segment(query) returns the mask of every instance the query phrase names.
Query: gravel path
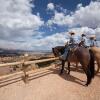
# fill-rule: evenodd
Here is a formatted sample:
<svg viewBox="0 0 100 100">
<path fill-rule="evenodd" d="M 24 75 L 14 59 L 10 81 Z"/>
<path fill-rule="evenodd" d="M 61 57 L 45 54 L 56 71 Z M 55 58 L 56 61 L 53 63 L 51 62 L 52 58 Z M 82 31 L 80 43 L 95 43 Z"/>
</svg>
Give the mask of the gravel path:
<svg viewBox="0 0 100 100">
<path fill-rule="evenodd" d="M 11 84 L 4 86 L 0 87 L 0 100 L 100 100 L 100 73 L 96 76 L 95 77 L 92 82 L 88 87 L 82 86 L 85 84 L 86 78 L 85 74 L 82 72 L 71 71 L 71 75 L 69 77 L 66 73 L 66 72 L 61 76 L 59 76 L 59 69 L 57 68 L 51 67 L 47 69 L 44 68 L 44 71 L 43 69 L 34 73 L 30 75 L 29 79 L 29 83 L 25 84 L 22 80 L 20 81 L 14 82 Z"/>
</svg>

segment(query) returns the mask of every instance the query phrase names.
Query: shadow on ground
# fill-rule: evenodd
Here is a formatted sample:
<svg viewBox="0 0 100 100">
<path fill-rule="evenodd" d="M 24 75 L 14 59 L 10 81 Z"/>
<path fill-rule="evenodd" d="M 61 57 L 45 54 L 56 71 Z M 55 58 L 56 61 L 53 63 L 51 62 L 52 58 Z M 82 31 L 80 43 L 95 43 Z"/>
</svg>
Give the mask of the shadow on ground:
<svg viewBox="0 0 100 100">
<path fill-rule="evenodd" d="M 48 69 L 37 72 L 38 73 L 34 73 L 28 76 L 28 82 L 29 82 L 35 79 L 45 76 L 49 74 L 58 74 L 59 76 L 60 77 L 67 81 L 70 81 L 78 84 L 84 86 L 85 83 L 86 82 L 74 76 L 70 75 L 67 74 L 67 70 L 65 69 L 63 74 L 61 75 L 59 75 L 60 71 L 61 68 L 57 67 L 53 68 L 55 67 L 49 67 Z M 8 85 L 14 83 L 21 81 L 23 78 L 23 76 L 22 76 L 15 78 L 11 79 L 7 79 L 6 81 L 6 79 L 2 80 L 0 80 L 0 88 Z M 77 72 L 84 74 L 83 70 L 80 68 Z M 72 67 L 71 70 L 72 71 L 76 71 L 76 68 Z M 99 75 L 96 75 L 100 77 L 100 73 Z M 41 69 L 42 69 L 41 67 L 40 71 Z"/>
</svg>

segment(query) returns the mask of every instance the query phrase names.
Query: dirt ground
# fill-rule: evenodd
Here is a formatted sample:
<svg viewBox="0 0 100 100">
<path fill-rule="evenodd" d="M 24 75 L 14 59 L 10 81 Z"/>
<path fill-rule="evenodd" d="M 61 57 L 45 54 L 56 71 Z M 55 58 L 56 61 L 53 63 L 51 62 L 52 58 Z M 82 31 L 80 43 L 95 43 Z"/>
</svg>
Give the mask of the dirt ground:
<svg viewBox="0 0 100 100">
<path fill-rule="evenodd" d="M 76 72 L 74 68 L 72 68 L 71 75 L 67 75 L 66 70 L 62 76 L 59 75 L 59 73 L 60 69 L 53 66 L 52 66 L 48 68 L 44 68 L 37 71 L 34 71 L 34 73 L 30 74 L 29 79 L 29 81 L 26 85 L 19 76 L 19 79 L 18 76 L 14 77 L 14 79 L 10 79 L 5 81 L 0 81 L 0 100 L 100 100 L 100 73 L 93 79 L 91 84 L 87 87 L 84 86 L 84 85 L 86 81 L 86 77 L 82 70 L 77 71 Z"/>
</svg>

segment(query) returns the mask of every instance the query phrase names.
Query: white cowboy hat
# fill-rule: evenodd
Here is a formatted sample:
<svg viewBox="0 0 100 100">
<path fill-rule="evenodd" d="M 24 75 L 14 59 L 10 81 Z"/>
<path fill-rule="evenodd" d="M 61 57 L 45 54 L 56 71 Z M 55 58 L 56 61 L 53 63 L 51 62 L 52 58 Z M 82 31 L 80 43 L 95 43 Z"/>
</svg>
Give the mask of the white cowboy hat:
<svg viewBox="0 0 100 100">
<path fill-rule="evenodd" d="M 83 33 L 82 35 L 81 33 L 81 36 L 85 36 L 87 35 Z"/>
<path fill-rule="evenodd" d="M 91 35 L 90 38 L 91 39 L 96 39 L 96 36 L 95 35 Z"/>
<path fill-rule="evenodd" d="M 73 32 L 69 32 L 70 35 L 74 35 L 76 33 Z"/>
</svg>

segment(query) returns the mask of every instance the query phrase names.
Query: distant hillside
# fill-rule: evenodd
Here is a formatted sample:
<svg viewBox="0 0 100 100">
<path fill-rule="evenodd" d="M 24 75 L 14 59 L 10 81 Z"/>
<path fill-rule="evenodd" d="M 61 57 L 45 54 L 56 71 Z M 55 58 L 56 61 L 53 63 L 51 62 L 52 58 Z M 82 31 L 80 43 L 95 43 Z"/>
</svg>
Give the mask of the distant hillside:
<svg viewBox="0 0 100 100">
<path fill-rule="evenodd" d="M 16 50 L 4 49 L 0 48 L 0 56 L 17 56 L 22 54 L 22 51 Z"/>
<path fill-rule="evenodd" d="M 32 51 L 31 49 L 31 51 L 25 50 L 20 50 L 6 49 L 0 48 L 0 56 L 18 56 L 26 54 L 24 53 L 33 54 L 39 54 L 43 53 L 47 54 L 52 52 L 49 50 L 45 50 L 47 51 L 43 50 Z"/>
</svg>

